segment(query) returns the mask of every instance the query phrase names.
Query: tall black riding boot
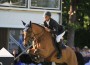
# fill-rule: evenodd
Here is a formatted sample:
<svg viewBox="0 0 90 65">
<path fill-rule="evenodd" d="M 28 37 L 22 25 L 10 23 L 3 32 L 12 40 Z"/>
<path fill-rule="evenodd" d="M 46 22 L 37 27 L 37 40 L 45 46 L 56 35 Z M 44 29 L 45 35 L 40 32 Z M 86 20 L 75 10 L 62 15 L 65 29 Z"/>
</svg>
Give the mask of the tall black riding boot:
<svg viewBox="0 0 90 65">
<path fill-rule="evenodd" d="M 60 59 L 62 57 L 62 53 L 60 44 L 58 42 L 57 45 L 58 50 L 57 59 Z"/>
<path fill-rule="evenodd" d="M 54 41 L 55 45 L 54 43 L 55 47 L 56 51 L 57 49 L 57 59 L 60 59 L 62 56 L 61 46 L 60 43 L 62 42 L 57 43 L 56 39 L 56 35 L 54 35 L 54 39 L 53 37 Z"/>
<path fill-rule="evenodd" d="M 62 52 L 60 47 L 61 47 L 59 43 L 55 43 L 57 52 L 57 59 L 60 59 L 62 56 Z"/>
</svg>

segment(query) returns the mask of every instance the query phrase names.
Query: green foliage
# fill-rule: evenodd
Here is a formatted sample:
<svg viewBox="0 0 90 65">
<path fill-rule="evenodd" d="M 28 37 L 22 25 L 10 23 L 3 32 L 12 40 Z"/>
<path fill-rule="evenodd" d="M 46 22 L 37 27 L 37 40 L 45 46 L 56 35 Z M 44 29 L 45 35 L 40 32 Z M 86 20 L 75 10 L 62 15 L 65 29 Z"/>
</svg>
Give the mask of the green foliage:
<svg viewBox="0 0 90 65">
<path fill-rule="evenodd" d="M 62 19 L 63 17 L 62 21 L 63 19 L 63 25 L 73 27 L 75 30 L 79 28 L 80 29 L 85 28 L 83 29 L 88 29 L 88 27 L 90 24 L 90 8 L 89 10 L 90 6 L 90 0 L 79 0 L 77 1 L 77 5 L 76 8 L 77 6 L 76 17 L 76 22 L 78 23 L 72 23 L 68 24 L 69 18 L 69 14 L 68 14 L 70 7 L 69 9 L 70 5 L 70 1 L 68 0 L 63 0 L 62 6 L 64 7 L 62 7 L 63 11 L 62 9 L 63 13 L 62 15 L 63 15 Z M 66 26 L 66 28 L 67 28 L 67 27 Z"/>
<path fill-rule="evenodd" d="M 63 11 L 62 16 L 63 25 L 64 25 L 66 29 L 69 27 L 73 28 L 73 30 L 74 28 L 76 32 L 75 33 L 75 45 L 81 47 L 81 48 L 87 45 L 87 47 L 88 45 L 90 49 L 90 0 L 77 0 L 77 4 L 76 8 L 77 6 L 76 17 L 76 22 L 72 23 L 68 23 L 69 21 L 69 14 L 68 13 L 70 9 L 70 0 L 63 0 L 62 7 L 63 5 L 62 10 L 63 8 L 62 13 Z"/>
<path fill-rule="evenodd" d="M 75 30 L 79 29 L 80 27 L 78 23 L 77 24 L 71 23 L 70 23 L 66 26 L 69 27 L 70 27 L 74 29 Z"/>
<path fill-rule="evenodd" d="M 90 49 L 90 30 L 81 29 L 77 29 L 79 30 L 76 30 L 75 35 L 75 46 L 77 46 L 81 48 L 85 47 L 83 46 L 88 46 Z"/>
</svg>

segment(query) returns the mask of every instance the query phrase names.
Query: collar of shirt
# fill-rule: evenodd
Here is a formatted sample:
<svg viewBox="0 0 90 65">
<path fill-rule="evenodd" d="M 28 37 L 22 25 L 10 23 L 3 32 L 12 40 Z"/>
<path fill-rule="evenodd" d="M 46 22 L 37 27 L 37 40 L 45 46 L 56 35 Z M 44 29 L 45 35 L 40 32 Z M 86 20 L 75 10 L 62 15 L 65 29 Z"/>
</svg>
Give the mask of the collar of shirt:
<svg viewBox="0 0 90 65">
<path fill-rule="evenodd" d="M 45 22 L 48 24 L 49 25 L 50 20 Z"/>
</svg>

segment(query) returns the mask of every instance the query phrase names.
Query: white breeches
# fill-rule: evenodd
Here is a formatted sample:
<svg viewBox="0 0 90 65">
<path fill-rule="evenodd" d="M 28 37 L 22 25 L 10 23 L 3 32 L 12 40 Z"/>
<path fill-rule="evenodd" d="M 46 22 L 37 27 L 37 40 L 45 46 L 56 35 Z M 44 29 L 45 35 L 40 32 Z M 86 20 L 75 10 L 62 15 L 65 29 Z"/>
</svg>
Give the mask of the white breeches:
<svg viewBox="0 0 90 65">
<path fill-rule="evenodd" d="M 65 33 L 65 30 L 64 32 L 57 36 L 56 37 L 56 41 L 59 42 L 60 42 L 60 39 L 62 39 Z"/>
</svg>

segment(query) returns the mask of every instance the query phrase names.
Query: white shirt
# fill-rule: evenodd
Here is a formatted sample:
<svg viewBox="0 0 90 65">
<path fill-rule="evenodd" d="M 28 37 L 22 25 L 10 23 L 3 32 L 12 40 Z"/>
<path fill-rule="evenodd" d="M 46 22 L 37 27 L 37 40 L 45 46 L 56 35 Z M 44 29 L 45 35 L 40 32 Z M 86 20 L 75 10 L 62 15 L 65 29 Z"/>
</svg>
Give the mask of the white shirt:
<svg viewBox="0 0 90 65">
<path fill-rule="evenodd" d="M 49 27 L 49 23 L 50 21 L 51 20 L 45 22 L 48 24 Z"/>
</svg>

